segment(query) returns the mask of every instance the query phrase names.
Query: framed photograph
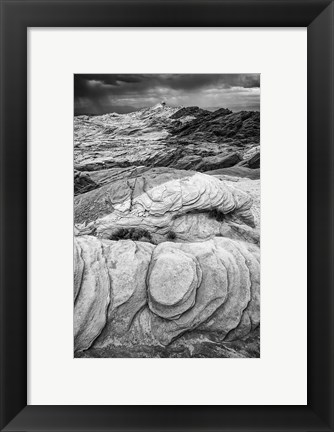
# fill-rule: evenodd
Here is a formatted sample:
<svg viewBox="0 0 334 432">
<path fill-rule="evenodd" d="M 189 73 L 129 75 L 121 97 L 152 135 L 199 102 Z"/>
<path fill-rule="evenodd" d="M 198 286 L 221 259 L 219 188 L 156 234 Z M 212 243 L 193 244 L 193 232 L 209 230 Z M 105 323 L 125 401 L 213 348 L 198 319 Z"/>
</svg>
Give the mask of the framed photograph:
<svg viewBox="0 0 334 432">
<path fill-rule="evenodd" d="M 79 358 L 260 358 L 260 112 L 260 74 L 75 74 L 74 79 L 74 211 L 75 231 L 74 264 L 74 357 Z"/>
<path fill-rule="evenodd" d="M 163 1 L 1 1 L 1 56 L 1 309 L 1 431 L 41 430 L 204 430 L 333 431 L 333 86 L 333 0 L 277 2 L 273 0 Z"/>
</svg>

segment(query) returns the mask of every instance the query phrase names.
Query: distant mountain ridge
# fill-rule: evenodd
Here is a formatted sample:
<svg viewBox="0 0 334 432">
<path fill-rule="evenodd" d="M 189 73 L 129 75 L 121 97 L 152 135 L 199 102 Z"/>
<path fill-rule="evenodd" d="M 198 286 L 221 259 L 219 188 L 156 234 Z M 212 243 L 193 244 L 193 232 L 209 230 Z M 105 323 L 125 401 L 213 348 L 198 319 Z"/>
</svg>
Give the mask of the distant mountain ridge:
<svg viewBox="0 0 334 432">
<path fill-rule="evenodd" d="M 251 168 L 258 168 L 260 163 L 257 159 L 249 165 L 244 159 L 249 152 L 259 148 L 260 138 L 260 113 L 253 111 L 233 112 L 226 108 L 220 108 L 213 112 L 195 106 L 189 107 L 174 107 L 162 102 L 151 107 L 143 108 L 127 114 L 109 113 L 98 116 L 91 116 L 83 115 L 74 117 L 74 146 L 75 166 L 78 171 L 92 171 L 113 168 L 140 167 L 172 167 L 184 169 L 194 169 L 203 172 L 238 165 L 242 165 Z"/>
<path fill-rule="evenodd" d="M 222 107 L 215 107 L 201 108 L 197 106 L 193 106 L 171 105 L 163 101 L 152 106 L 137 107 L 129 106 L 121 106 L 117 107 L 117 111 L 111 111 L 106 109 L 104 113 L 85 112 L 84 110 L 74 113 L 75 117 L 83 115 L 89 116 L 93 116 L 95 117 L 108 114 L 127 114 L 139 111 L 142 111 L 150 109 L 157 110 L 155 109 L 160 109 L 164 107 L 168 109 L 174 109 L 183 110 L 183 112 L 180 112 L 179 116 L 183 115 L 187 113 L 187 115 L 191 115 L 195 113 L 205 112 L 210 113 L 218 110 Z"/>
</svg>

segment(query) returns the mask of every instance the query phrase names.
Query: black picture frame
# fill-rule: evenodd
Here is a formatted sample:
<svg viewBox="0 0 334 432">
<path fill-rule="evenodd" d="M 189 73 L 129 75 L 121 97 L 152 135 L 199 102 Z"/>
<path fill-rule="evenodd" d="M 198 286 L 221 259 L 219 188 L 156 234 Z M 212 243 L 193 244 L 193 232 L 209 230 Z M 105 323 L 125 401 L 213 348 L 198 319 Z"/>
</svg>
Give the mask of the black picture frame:
<svg viewBox="0 0 334 432">
<path fill-rule="evenodd" d="M 333 431 L 333 315 L 333 187 L 334 183 L 333 134 L 333 106 L 334 102 L 333 79 L 333 55 L 334 9 L 333 0 L 148 0 L 129 1 L 87 0 L 1 0 L 1 235 L 1 431 L 219 431 Z M 307 27 L 308 35 L 307 55 L 308 145 L 308 329 L 308 405 L 301 406 L 27 406 L 27 118 L 27 27 L 179 27 L 281 27 L 298 26 Z"/>
</svg>

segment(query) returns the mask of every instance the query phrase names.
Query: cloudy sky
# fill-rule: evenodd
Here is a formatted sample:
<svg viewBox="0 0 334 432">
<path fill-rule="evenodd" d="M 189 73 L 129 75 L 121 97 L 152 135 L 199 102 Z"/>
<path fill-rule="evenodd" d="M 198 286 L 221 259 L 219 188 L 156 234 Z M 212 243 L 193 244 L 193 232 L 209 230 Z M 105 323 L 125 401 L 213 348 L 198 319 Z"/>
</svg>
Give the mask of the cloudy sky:
<svg viewBox="0 0 334 432">
<path fill-rule="evenodd" d="M 75 74 L 74 79 L 74 108 L 75 114 L 101 114 L 111 112 L 126 113 L 144 107 L 148 107 L 163 101 L 172 106 L 198 106 L 202 108 L 213 109 L 224 107 L 234 111 L 245 110 L 260 110 L 260 74 L 254 74 Z"/>
</svg>

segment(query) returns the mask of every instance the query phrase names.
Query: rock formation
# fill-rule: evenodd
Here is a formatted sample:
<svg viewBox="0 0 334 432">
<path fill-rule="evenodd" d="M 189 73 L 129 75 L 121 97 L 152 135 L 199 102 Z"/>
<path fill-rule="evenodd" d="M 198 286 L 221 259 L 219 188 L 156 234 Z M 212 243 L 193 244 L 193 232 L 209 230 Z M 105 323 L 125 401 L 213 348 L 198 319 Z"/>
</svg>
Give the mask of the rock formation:
<svg viewBox="0 0 334 432">
<path fill-rule="evenodd" d="M 98 187 L 98 186 L 87 173 L 82 173 L 76 170 L 75 169 L 74 176 L 74 195 L 76 195 L 84 193 L 94 189 Z"/>
<path fill-rule="evenodd" d="M 212 112 L 195 107 L 182 108 L 158 104 L 151 108 L 146 108 L 127 114 L 118 114 L 112 113 L 99 116 L 76 116 L 74 120 L 74 158 L 75 168 L 79 171 L 95 171 L 110 168 L 125 168 L 133 166 L 160 167 L 172 167 L 182 169 L 195 169 L 204 157 L 222 158 L 238 152 L 238 158 L 231 159 L 230 164 L 216 165 L 206 168 L 204 164 L 200 171 L 209 170 L 235 165 L 244 159 L 254 147 L 259 146 L 260 130 L 260 117 L 258 112 L 245 112 L 233 113 L 229 110 L 224 108 Z M 179 160 L 185 157 L 186 166 L 181 166 Z"/>
<path fill-rule="evenodd" d="M 221 341 L 227 340 L 231 341 L 246 336 L 259 325 L 259 247 L 247 243 L 224 238 L 215 238 L 206 242 L 194 243 L 180 243 L 164 242 L 157 246 L 151 244 L 129 240 L 117 241 L 101 240 L 91 236 L 80 236 L 75 238 L 75 290 L 74 317 L 75 351 L 120 346 L 130 348 L 139 344 L 146 346 L 169 346 L 178 339 L 178 346 L 183 343 L 179 339 L 182 335 L 195 329 L 203 335 L 214 334 Z"/>
<path fill-rule="evenodd" d="M 197 107 L 172 107 L 163 102 L 152 107 L 125 114 L 112 113 L 99 116 L 76 116 L 74 122 L 74 330 L 75 357 L 259 357 L 260 291 L 260 117 L 258 112 L 233 112 L 225 108 L 210 111 Z"/>
<path fill-rule="evenodd" d="M 145 172 L 140 176 L 133 179 L 127 179 L 109 183 L 99 188 L 75 198 L 75 219 L 78 231 L 86 234 L 91 233 L 101 238 L 112 238 L 121 229 L 144 229 L 148 231 L 155 243 L 167 240 L 172 231 L 176 240 L 185 241 L 205 240 L 216 236 L 220 236 L 250 240 L 255 243 L 259 242 L 259 227 L 256 226 L 252 209 L 253 201 L 249 194 L 215 177 L 200 173 L 162 168 L 157 168 Z"/>
</svg>

